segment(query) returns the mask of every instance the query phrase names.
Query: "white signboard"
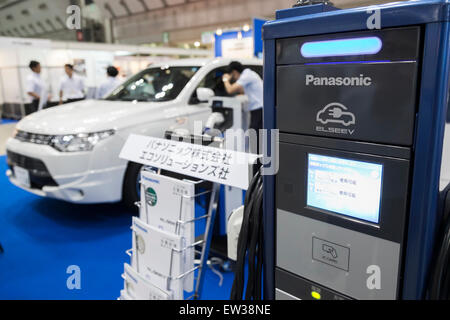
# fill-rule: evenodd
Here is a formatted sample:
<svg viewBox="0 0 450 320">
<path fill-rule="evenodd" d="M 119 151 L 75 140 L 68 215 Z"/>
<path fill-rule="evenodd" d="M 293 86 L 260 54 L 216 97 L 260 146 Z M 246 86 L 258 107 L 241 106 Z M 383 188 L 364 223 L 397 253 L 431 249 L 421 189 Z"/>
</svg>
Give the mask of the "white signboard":
<svg viewBox="0 0 450 320">
<path fill-rule="evenodd" d="M 0 48 L 4 48 L 19 47 L 23 47 L 44 48 L 48 48 L 48 50 L 51 46 L 51 40 L 41 39 L 23 38 L 1 37 L 0 38 Z"/>
<path fill-rule="evenodd" d="M 248 187 L 250 179 L 250 164 L 255 163 L 258 157 L 257 155 L 188 143 L 131 134 L 127 140 L 120 154 L 120 158 L 158 168 L 213 182 L 246 190 Z"/>
<path fill-rule="evenodd" d="M 225 58 L 251 58 L 254 56 L 253 43 L 253 37 L 246 37 L 239 39 L 226 39 L 222 40 L 222 56 Z"/>
</svg>

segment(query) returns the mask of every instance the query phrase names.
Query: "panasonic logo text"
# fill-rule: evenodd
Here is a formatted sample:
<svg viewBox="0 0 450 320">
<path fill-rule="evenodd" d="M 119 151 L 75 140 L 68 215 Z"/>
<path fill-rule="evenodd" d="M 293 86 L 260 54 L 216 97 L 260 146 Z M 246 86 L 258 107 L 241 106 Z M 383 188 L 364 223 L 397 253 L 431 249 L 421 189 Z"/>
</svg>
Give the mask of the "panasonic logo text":
<svg viewBox="0 0 450 320">
<path fill-rule="evenodd" d="M 315 77 L 314 75 L 306 74 L 306 85 L 319 86 L 353 86 L 357 87 L 372 86 L 372 77 L 366 77 L 362 74 L 358 77 Z"/>
</svg>

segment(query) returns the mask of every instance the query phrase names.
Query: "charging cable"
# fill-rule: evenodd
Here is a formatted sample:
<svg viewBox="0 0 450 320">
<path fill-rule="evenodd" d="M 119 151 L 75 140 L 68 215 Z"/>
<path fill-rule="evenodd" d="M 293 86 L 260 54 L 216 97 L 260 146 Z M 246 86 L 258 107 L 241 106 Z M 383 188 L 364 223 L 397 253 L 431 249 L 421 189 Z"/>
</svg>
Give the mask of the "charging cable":
<svg viewBox="0 0 450 320">
<path fill-rule="evenodd" d="M 219 112 L 214 112 L 208 118 L 204 127 L 204 134 L 206 134 L 212 136 L 222 136 L 222 132 L 221 131 L 216 129 L 216 126 L 220 125 L 224 123 L 225 119 L 223 114 Z"/>
<path fill-rule="evenodd" d="M 260 169 L 252 180 L 245 196 L 244 213 L 242 224 L 238 239 L 237 258 L 235 270 L 235 276 L 230 297 L 231 300 L 242 300 L 244 295 L 244 286 L 245 288 L 245 300 L 261 300 L 263 248 L 263 226 L 262 219 L 263 181 Z M 246 263 L 248 266 L 248 277 L 247 284 L 245 287 L 245 269 Z"/>
<path fill-rule="evenodd" d="M 433 266 L 431 273 L 428 291 L 428 298 L 432 300 L 446 300 L 450 299 L 450 185 L 444 190 L 444 198 L 441 202 L 441 209 L 443 212 L 443 216 L 444 226 L 441 230 L 441 235 L 438 242 L 440 245 L 437 249 Z"/>
</svg>

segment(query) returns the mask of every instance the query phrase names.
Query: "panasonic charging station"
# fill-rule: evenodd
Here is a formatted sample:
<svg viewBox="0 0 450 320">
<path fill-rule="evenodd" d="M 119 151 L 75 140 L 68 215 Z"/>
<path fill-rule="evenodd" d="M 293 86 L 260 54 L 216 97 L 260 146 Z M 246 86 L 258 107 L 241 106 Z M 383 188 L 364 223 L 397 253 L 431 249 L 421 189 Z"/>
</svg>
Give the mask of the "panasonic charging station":
<svg viewBox="0 0 450 320">
<path fill-rule="evenodd" d="M 438 229 L 442 221 L 442 212 L 438 210 L 440 170 L 445 120 L 448 106 L 449 40 L 449 1 L 409 1 L 369 7 L 340 10 L 324 3 L 278 11 L 275 20 L 265 24 L 263 31 L 265 56 L 264 69 L 264 128 L 279 130 L 279 170 L 276 176 L 264 176 L 264 224 L 265 254 L 264 295 L 266 299 L 424 299 L 426 293 Z"/>
</svg>

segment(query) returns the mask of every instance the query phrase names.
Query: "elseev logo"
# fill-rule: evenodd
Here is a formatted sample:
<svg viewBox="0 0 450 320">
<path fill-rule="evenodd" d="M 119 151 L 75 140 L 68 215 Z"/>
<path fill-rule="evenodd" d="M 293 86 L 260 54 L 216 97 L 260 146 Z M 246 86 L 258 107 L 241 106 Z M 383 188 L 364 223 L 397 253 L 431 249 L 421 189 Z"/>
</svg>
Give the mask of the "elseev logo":
<svg viewBox="0 0 450 320">
<path fill-rule="evenodd" d="M 342 104 L 337 102 L 334 102 L 327 105 L 317 113 L 316 118 L 317 122 L 324 126 L 316 126 L 315 130 L 318 132 L 346 135 L 354 135 L 355 130 L 352 126 L 356 124 L 356 118 L 354 114 L 348 110 L 348 108 Z M 338 124 L 343 126 L 347 128 L 330 127 L 329 124 Z"/>
<path fill-rule="evenodd" d="M 372 77 L 367 77 L 362 74 L 358 77 L 317 77 L 308 73 L 306 76 L 306 86 L 344 86 L 367 87 L 372 85 Z"/>
<path fill-rule="evenodd" d="M 347 127 L 347 126 L 354 125 L 356 119 L 354 114 L 348 111 L 347 107 L 340 103 L 334 102 L 327 105 L 317 113 L 316 121 L 324 124 L 333 123 L 337 123 Z"/>
</svg>

